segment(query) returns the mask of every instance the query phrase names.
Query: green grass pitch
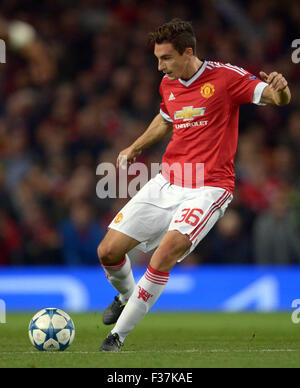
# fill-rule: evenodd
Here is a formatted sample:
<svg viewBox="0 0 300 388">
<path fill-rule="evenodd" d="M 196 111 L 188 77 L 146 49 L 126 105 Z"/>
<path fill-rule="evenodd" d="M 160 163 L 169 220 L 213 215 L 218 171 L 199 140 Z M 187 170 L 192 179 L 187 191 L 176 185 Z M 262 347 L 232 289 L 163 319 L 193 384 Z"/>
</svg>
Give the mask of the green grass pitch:
<svg viewBox="0 0 300 388">
<path fill-rule="evenodd" d="M 40 352 L 32 347 L 29 341 L 27 332 L 28 324 L 33 314 L 7 314 L 6 324 L 0 324 L 0 368 L 38 368 L 42 367 L 77 368 L 83 367 L 92 368 L 205 368 L 267 367 L 281 368 L 300 367 L 300 324 L 292 324 L 290 313 L 272 314 L 241 313 L 235 314 L 212 313 L 174 314 L 162 314 L 153 312 L 145 317 L 127 339 L 121 353 L 99 353 L 98 349 L 109 330 L 101 322 L 101 315 L 96 313 L 84 314 L 71 314 L 76 328 L 76 336 L 73 344 L 64 352 Z"/>
</svg>

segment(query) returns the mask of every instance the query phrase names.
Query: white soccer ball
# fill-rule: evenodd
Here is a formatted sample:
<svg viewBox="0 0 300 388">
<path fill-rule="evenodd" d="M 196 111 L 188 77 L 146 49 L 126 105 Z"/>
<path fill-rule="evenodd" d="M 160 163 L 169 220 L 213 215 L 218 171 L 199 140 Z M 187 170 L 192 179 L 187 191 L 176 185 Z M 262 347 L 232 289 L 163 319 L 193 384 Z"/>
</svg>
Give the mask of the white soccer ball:
<svg viewBox="0 0 300 388">
<path fill-rule="evenodd" d="M 68 314 L 61 310 L 56 308 L 47 308 L 38 312 L 32 319 L 29 324 L 29 338 L 34 347 L 41 351 L 62 351 L 68 348 L 73 342 L 75 335 L 75 329 L 73 321 Z"/>
</svg>

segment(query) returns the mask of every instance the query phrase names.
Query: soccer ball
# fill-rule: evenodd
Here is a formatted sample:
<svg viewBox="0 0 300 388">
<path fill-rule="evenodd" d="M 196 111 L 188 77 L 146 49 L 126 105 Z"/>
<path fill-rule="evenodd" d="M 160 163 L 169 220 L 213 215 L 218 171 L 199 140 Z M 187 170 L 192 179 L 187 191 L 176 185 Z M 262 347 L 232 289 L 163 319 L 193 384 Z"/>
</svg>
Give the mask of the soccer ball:
<svg viewBox="0 0 300 388">
<path fill-rule="evenodd" d="M 32 319 L 29 324 L 29 338 L 34 347 L 41 351 L 62 351 L 68 348 L 74 340 L 75 334 L 75 329 L 73 321 L 68 314 L 61 310 L 56 308 L 47 308 L 38 312 Z"/>
</svg>

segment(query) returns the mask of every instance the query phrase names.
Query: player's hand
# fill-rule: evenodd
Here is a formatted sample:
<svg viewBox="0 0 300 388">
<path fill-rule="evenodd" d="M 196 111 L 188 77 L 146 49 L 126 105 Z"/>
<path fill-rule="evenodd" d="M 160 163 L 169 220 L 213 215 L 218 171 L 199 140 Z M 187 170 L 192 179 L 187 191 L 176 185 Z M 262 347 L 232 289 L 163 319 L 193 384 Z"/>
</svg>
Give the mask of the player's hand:
<svg viewBox="0 0 300 388">
<path fill-rule="evenodd" d="M 275 72 L 270 73 L 269 75 L 262 71 L 261 70 L 260 75 L 261 79 L 265 82 L 269 84 L 270 88 L 277 92 L 279 92 L 283 90 L 288 86 L 288 82 L 287 81 L 283 76 L 282 74 Z"/>
<path fill-rule="evenodd" d="M 116 167 L 118 168 L 120 167 L 124 169 L 128 166 L 126 165 L 129 164 L 129 165 L 135 162 L 137 157 L 141 154 L 141 151 L 136 151 L 133 147 L 129 147 L 122 151 L 121 151 L 117 159 Z"/>
</svg>

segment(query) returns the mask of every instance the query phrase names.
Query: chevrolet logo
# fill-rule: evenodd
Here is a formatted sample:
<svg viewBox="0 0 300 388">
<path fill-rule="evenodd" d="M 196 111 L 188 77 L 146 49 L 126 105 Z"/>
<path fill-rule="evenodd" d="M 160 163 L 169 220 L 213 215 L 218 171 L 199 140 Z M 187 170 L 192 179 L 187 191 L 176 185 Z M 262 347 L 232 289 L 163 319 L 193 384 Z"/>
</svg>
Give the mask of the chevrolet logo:
<svg viewBox="0 0 300 388">
<path fill-rule="evenodd" d="M 196 117 L 205 115 L 204 114 L 206 109 L 205 107 L 197 108 L 193 108 L 193 106 L 188 106 L 190 107 L 185 107 L 180 111 L 176 111 L 174 115 L 175 119 L 176 120 L 183 119 L 183 121 L 190 121 L 194 119 Z"/>
</svg>

